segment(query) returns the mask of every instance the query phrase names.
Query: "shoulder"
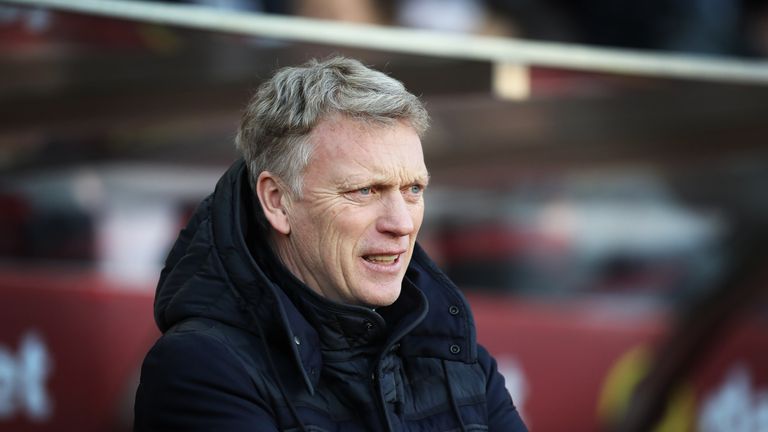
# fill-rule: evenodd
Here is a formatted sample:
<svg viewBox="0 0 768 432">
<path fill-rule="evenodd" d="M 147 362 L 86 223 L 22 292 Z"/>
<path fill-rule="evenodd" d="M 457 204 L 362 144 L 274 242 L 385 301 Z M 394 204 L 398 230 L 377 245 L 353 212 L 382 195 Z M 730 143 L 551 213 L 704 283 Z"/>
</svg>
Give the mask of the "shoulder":
<svg viewBox="0 0 768 432">
<path fill-rule="evenodd" d="M 274 419 L 268 393 L 264 391 L 263 378 L 269 374 L 257 374 L 258 367 L 255 362 L 246 363 L 241 349 L 243 341 L 238 341 L 238 332 L 209 320 L 191 320 L 176 326 L 163 335 L 149 351 L 142 366 L 140 382 L 136 397 L 135 411 L 137 428 L 142 425 L 151 425 L 150 430 L 164 425 L 172 429 L 196 422 L 203 424 L 218 418 L 227 418 L 229 422 L 251 423 L 257 418 L 261 421 Z"/>
<path fill-rule="evenodd" d="M 211 379 L 222 383 L 240 383 L 248 374 L 241 355 L 237 353 L 236 344 L 231 343 L 226 330 L 219 324 L 209 320 L 199 320 L 195 319 L 182 322 L 170 329 L 158 339 L 146 356 L 142 366 L 141 385 L 159 388 L 171 388 L 188 386 L 190 381 L 204 383 Z"/>
<path fill-rule="evenodd" d="M 497 367 L 496 361 L 494 357 L 489 353 L 485 347 L 478 343 L 477 345 L 478 362 L 486 375 L 487 376 L 491 374 L 496 371 Z"/>
<path fill-rule="evenodd" d="M 170 329 L 157 341 L 146 356 L 143 368 L 149 371 L 155 368 L 172 376 L 181 374 L 210 375 L 213 370 L 226 368 L 227 372 L 224 376 L 217 375 L 217 379 L 221 380 L 230 376 L 240 378 L 240 375 L 252 375 L 263 366 L 261 361 L 264 348 L 257 337 L 243 330 L 213 320 L 197 318 L 183 321 Z"/>
</svg>

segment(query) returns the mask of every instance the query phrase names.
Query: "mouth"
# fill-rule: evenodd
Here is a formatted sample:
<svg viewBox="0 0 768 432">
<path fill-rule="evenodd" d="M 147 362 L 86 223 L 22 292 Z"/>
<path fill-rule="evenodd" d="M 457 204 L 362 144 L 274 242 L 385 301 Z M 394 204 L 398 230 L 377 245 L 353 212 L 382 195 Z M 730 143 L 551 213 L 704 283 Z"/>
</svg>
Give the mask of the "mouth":
<svg viewBox="0 0 768 432">
<path fill-rule="evenodd" d="M 363 259 L 371 263 L 381 265 L 392 265 L 398 262 L 401 254 L 377 254 L 375 255 L 367 255 L 363 256 Z"/>
</svg>

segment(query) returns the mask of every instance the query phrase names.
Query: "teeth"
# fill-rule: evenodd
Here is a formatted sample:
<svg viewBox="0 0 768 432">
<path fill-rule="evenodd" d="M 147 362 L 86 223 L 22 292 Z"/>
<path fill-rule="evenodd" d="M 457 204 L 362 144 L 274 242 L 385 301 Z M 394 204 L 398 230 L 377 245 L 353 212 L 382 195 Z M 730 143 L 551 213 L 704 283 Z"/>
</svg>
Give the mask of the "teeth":
<svg viewBox="0 0 768 432">
<path fill-rule="evenodd" d="M 370 262 L 384 264 L 391 264 L 397 259 L 398 255 L 370 255 L 365 257 L 366 260 Z"/>
</svg>

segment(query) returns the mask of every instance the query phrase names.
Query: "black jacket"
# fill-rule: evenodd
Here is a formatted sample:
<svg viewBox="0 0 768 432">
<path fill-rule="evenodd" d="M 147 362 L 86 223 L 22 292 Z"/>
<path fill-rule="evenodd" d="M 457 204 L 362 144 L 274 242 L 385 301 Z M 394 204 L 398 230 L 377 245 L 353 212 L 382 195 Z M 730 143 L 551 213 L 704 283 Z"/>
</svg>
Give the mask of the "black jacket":
<svg viewBox="0 0 768 432">
<path fill-rule="evenodd" d="M 135 406 L 135 431 L 495 431 L 514 432 L 526 430 L 507 392 L 494 360 L 477 342 L 470 308 L 458 290 L 417 245 L 398 300 L 391 306 L 375 310 L 332 302 L 320 297 L 289 274 L 273 256 L 259 226 L 259 208 L 254 208 L 244 163 L 239 160 L 220 180 L 214 193 L 204 200 L 170 252 L 160 279 L 155 300 L 155 319 L 163 334 L 145 358 Z"/>
</svg>

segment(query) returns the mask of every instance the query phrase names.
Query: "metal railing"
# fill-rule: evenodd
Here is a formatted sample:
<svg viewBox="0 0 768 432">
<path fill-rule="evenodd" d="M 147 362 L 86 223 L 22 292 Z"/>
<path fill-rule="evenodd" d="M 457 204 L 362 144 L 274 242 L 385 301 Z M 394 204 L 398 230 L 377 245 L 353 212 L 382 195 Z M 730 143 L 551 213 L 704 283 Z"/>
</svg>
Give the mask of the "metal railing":
<svg viewBox="0 0 768 432">
<path fill-rule="evenodd" d="M 6 4 L 42 8 L 206 30 L 256 36 L 288 41 L 305 42 L 438 57 L 485 61 L 495 64 L 513 64 L 610 73 L 759 84 L 768 85 L 768 61 L 739 59 L 725 57 L 649 52 L 635 50 L 600 48 L 575 44 L 527 41 L 509 38 L 472 35 L 340 22 L 258 13 L 224 10 L 196 5 L 119 0 L 0 0 L 0 4 Z"/>
</svg>

